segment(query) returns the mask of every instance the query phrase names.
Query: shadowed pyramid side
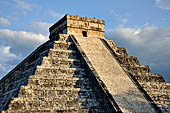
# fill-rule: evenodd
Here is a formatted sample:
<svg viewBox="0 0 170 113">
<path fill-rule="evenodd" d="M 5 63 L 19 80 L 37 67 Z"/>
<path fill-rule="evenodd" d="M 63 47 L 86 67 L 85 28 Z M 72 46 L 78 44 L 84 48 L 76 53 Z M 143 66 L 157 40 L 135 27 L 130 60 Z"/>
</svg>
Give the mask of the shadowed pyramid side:
<svg viewBox="0 0 170 113">
<path fill-rule="evenodd" d="M 4 84 L 8 80 L 8 84 L 9 89 L 1 89 L 1 99 L 0 103 L 1 110 L 5 113 L 13 113 L 42 112 L 50 112 L 73 113 L 114 113 L 115 111 L 109 101 L 102 92 L 97 82 L 93 79 L 92 75 L 88 74 L 89 72 L 83 64 L 80 56 L 78 56 L 77 52 L 74 48 L 71 42 L 66 42 L 68 35 L 59 35 L 58 40 L 59 41 L 51 40 L 47 42 L 38 50 L 34 52 L 32 56 L 26 59 L 27 60 L 12 72 L 8 76 L 1 80 Z M 19 70 L 20 68 L 20 73 L 14 74 Z M 31 67 L 32 71 L 27 72 Z M 7 86 L 0 86 L 3 88 L 7 87 Z M 35 60 L 31 60 L 31 58 L 35 58 Z M 44 51 L 39 51 L 42 49 Z M 39 62 L 35 63 L 32 62 Z M 9 79 L 14 78 L 16 79 Z M 8 102 L 5 104 L 3 103 Z M 34 70 L 33 67 L 34 64 Z"/>
</svg>

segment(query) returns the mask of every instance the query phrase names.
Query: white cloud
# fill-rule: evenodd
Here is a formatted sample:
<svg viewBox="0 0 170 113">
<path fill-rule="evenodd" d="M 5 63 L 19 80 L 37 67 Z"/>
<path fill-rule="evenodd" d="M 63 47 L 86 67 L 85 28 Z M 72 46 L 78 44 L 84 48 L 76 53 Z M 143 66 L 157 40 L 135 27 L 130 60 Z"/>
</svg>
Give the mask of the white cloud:
<svg viewBox="0 0 170 113">
<path fill-rule="evenodd" d="M 10 52 L 10 48 L 12 47 L 9 46 L 0 46 L 0 52 L 1 50 L 0 55 L 0 63 L 2 67 L 3 64 L 1 63 L 5 63 L 9 61 L 7 60 L 13 59 L 17 59 L 18 57 L 14 54 Z"/>
<path fill-rule="evenodd" d="M 39 33 L 46 35 L 49 33 L 48 28 L 53 24 L 45 22 L 35 21 L 37 22 L 33 22 L 32 25 L 28 26 L 28 28 L 33 30 L 34 32 Z"/>
<path fill-rule="evenodd" d="M 0 46 L 0 52 L 1 50 L 0 56 L 11 57 L 16 58 L 18 57 L 14 54 L 10 53 L 10 48 L 12 47 L 8 46 L 4 47 L 5 46 Z"/>
<path fill-rule="evenodd" d="M 152 70 L 156 73 L 165 73 L 162 75 L 164 75 L 167 80 L 168 78 L 170 83 L 170 77 L 168 77 L 169 72 L 170 73 L 169 69 L 170 65 L 168 62 L 170 61 L 170 28 L 151 27 L 137 28 L 129 28 L 121 27 L 119 28 L 108 30 L 106 32 L 106 37 L 110 38 L 115 41 L 118 45 L 118 46 L 125 47 L 130 55 L 133 55 L 138 56 L 142 64 L 149 65 L 150 65 Z"/>
<path fill-rule="evenodd" d="M 11 24 L 8 19 L 0 17 L 0 25 L 11 25 Z"/>
<path fill-rule="evenodd" d="M 145 25 L 144 23 L 142 27 L 148 27 L 149 26 L 149 22 L 146 22 Z"/>
<path fill-rule="evenodd" d="M 158 6 L 159 7 L 162 9 L 164 9 L 169 10 L 170 8 L 170 0 L 156 0 L 156 3 Z"/>
<path fill-rule="evenodd" d="M 13 66 L 12 62 L 16 62 L 14 61 L 21 59 L 14 54 L 10 52 L 10 48 L 12 47 L 8 46 L 0 46 L 0 52 L 1 50 L 0 55 L 0 72 L 4 74 L 6 72 L 10 70 Z"/>
<path fill-rule="evenodd" d="M 34 5 L 26 2 L 22 0 L 11 0 L 14 2 L 19 6 L 17 7 L 27 10 L 32 10 L 34 6 Z"/>
<path fill-rule="evenodd" d="M 120 23 L 118 27 L 122 27 L 126 25 L 125 24 L 128 22 L 128 18 L 127 18 L 129 15 L 129 13 L 126 13 L 122 14 L 117 12 L 113 10 L 112 9 L 110 13 L 115 17 L 113 18 L 117 18 L 115 19 Z"/>
<path fill-rule="evenodd" d="M 128 19 L 126 18 L 120 18 L 120 22 L 123 24 L 126 24 L 128 21 Z"/>
<path fill-rule="evenodd" d="M 55 18 L 60 18 L 64 15 L 62 14 L 61 14 L 52 10 L 49 10 L 47 11 L 49 16 L 52 16 L 50 17 L 57 19 Z"/>
<path fill-rule="evenodd" d="M 52 9 L 48 9 L 44 12 L 43 16 L 47 18 L 51 18 L 56 20 L 61 18 L 65 15 L 63 14 L 62 14 L 56 11 L 50 10 Z"/>
<path fill-rule="evenodd" d="M 0 29 L 0 39 L 2 43 L 6 45 L 10 45 L 11 47 L 11 51 L 16 54 L 21 54 L 22 56 L 28 54 L 31 50 L 35 49 L 36 46 L 43 43 L 44 42 L 49 38 L 41 34 L 31 33 L 33 32 L 19 31 L 14 31 L 6 29 Z"/>
<path fill-rule="evenodd" d="M 8 20 L 9 19 L 16 21 L 19 21 L 20 20 L 19 17 L 15 16 L 8 16 Z"/>
<path fill-rule="evenodd" d="M 0 77 L 5 76 L 3 75 L 7 73 L 7 71 L 11 70 L 14 66 L 20 62 L 20 60 L 27 56 L 38 46 L 44 42 L 48 40 L 48 37 L 44 36 L 45 35 L 30 32 L 22 31 L 15 31 L 7 29 L 0 29 L 0 63 Z"/>
</svg>

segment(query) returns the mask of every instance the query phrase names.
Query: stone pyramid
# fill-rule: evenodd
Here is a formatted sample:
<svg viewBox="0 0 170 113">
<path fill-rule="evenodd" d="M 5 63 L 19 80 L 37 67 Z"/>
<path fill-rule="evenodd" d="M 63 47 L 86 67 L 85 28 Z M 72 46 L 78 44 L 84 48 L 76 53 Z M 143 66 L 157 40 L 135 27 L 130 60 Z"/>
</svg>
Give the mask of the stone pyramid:
<svg viewBox="0 0 170 113">
<path fill-rule="evenodd" d="M 104 21 L 100 20 L 83 17 L 68 15 L 66 15 L 52 26 L 50 28 L 50 33 L 49 40 L 40 46 L 5 76 L 0 81 L 0 112 L 3 113 L 170 113 L 170 84 L 166 82 L 160 74 L 153 74 L 147 65 L 141 65 L 136 57 L 128 55 L 125 48 L 118 48 L 113 41 L 109 40 L 104 37 Z"/>
</svg>

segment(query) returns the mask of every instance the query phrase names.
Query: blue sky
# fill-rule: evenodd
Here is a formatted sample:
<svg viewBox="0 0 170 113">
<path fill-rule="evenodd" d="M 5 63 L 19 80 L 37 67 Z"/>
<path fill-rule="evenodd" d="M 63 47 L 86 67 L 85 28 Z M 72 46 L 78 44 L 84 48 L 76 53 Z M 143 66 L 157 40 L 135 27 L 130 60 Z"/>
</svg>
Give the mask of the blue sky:
<svg viewBox="0 0 170 113">
<path fill-rule="evenodd" d="M 70 14 L 75 15 L 105 20 L 106 23 L 105 28 L 105 37 L 114 40 L 117 46 L 125 47 L 130 55 L 137 56 L 139 59 L 141 64 L 149 65 L 153 73 L 159 73 L 163 75 L 166 81 L 170 82 L 170 20 L 170 0 L 88 0 L 84 1 L 78 0 L 39 0 L 0 0 L 0 52 L 0 78 L 1 78 L 14 67 L 37 47 L 48 39 L 48 28 L 59 19 L 66 14 Z"/>
</svg>

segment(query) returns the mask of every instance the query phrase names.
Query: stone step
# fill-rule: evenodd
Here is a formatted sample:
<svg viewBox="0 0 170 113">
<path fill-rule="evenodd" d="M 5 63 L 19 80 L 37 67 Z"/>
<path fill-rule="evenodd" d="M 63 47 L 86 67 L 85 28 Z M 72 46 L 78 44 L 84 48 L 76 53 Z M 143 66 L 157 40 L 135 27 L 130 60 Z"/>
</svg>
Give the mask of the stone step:
<svg viewBox="0 0 170 113">
<path fill-rule="evenodd" d="M 82 108 L 85 109 L 89 109 L 89 108 L 93 109 L 93 108 L 97 110 L 97 109 L 99 110 L 104 108 L 104 106 L 108 104 L 105 100 L 101 99 L 87 99 L 81 100 L 83 99 L 64 100 L 59 100 L 52 98 L 54 99 L 50 98 L 26 98 L 28 99 L 24 98 L 14 98 L 11 102 L 9 108 L 9 110 L 18 110 L 17 108 L 26 110 L 29 109 L 45 109 L 62 110 L 73 110 Z M 111 106 L 107 106 L 108 108 L 106 109 L 111 109 Z"/>
<path fill-rule="evenodd" d="M 9 95 L 14 95 L 12 94 L 14 89 L 14 92 L 16 88 L 17 89 L 21 87 L 19 86 L 26 85 L 28 80 L 28 76 L 32 74 L 31 71 L 32 73 L 32 69 L 29 69 L 27 70 L 21 74 L 17 75 L 19 76 L 14 76 L 16 77 L 14 80 L 14 77 L 12 81 L 11 79 L 12 82 L 5 82 L 9 84 L 5 84 L 4 87 L 1 92 L 0 98 L 5 98 L 3 96 L 8 94 L 8 96 L 8 97 L 12 97 L 10 96 Z M 11 93 L 9 94 L 7 93 Z"/>
<path fill-rule="evenodd" d="M 72 75 L 77 74 L 84 74 L 85 72 L 85 70 L 80 68 L 65 68 L 55 67 L 51 67 L 37 66 L 35 73 L 35 75 L 49 75 L 53 74 L 51 75 L 65 74 L 74 74 Z"/>
<path fill-rule="evenodd" d="M 111 40 L 105 39 L 105 40 L 113 50 L 116 54 L 116 50 L 118 50 L 118 48 L 114 42 L 115 41 Z"/>
<path fill-rule="evenodd" d="M 54 44 L 53 49 L 57 49 L 66 50 L 70 48 L 71 44 L 71 42 L 61 41 L 54 41 Z"/>
<path fill-rule="evenodd" d="M 163 113 L 170 113 L 170 105 L 158 105 L 158 106 L 161 110 Z"/>
<path fill-rule="evenodd" d="M 74 74 L 70 73 L 72 74 L 68 74 L 60 73 L 62 74 L 58 74 L 44 75 L 40 74 L 42 75 L 31 75 L 35 78 L 55 78 L 62 79 L 66 79 L 69 78 L 67 79 L 71 78 L 69 79 L 74 78 L 79 78 L 79 79 L 83 78 L 87 78 L 86 73 L 80 74 Z"/>
<path fill-rule="evenodd" d="M 24 70 L 25 71 L 19 73 L 15 73 L 10 77 L 4 81 L 6 83 L 2 85 L 4 86 L 1 88 L 3 88 L 7 89 L 2 92 L 4 92 L 12 88 L 13 85 L 15 85 L 15 83 L 18 83 L 16 82 L 21 80 L 22 82 L 22 79 L 26 79 L 25 78 L 30 76 L 30 75 L 34 74 L 35 68 L 35 67 L 31 68 L 28 68 L 30 69 Z M 18 85 L 14 86 L 17 87 L 17 86 Z"/>
<path fill-rule="evenodd" d="M 152 99 L 156 104 L 161 104 L 170 105 L 170 101 L 168 100 L 170 100 L 169 91 L 170 85 L 166 85 L 166 83 L 156 83 L 153 82 L 149 83 L 143 83 L 142 85 L 147 93 Z"/>
<path fill-rule="evenodd" d="M 80 60 L 76 59 L 70 59 L 66 58 L 68 59 L 64 58 L 55 58 L 43 57 L 42 64 L 42 66 L 50 66 L 51 68 L 51 66 L 55 67 L 58 66 L 64 68 L 65 67 L 69 68 L 67 67 L 76 67 L 77 65 L 77 68 L 80 64 L 81 66 L 81 64 Z"/>
<path fill-rule="evenodd" d="M 73 109 L 75 108 L 78 109 L 76 108 L 81 108 L 81 106 L 82 102 L 78 100 L 74 101 L 64 101 L 66 102 L 62 101 L 33 101 L 29 100 L 28 102 L 28 100 L 26 101 L 15 99 L 17 100 L 13 100 L 10 104 L 9 106 L 9 110 L 22 110 L 20 109 L 26 110 L 33 109 L 31 110 L 44 109 L 51 110 L 49 109 L 58 110 L 66 110 L 70 108 L 74 108 Z"/>
<path fill-rule="evenodd" d="M 3 93 L 3 95 L 1 95 L 0 100 L 7 100 L 13 97 L 17 96 L 18 92 L 19 92 L 19 88 L 16 88 L 9 91 L 5 91 L 7 92 Z"/>
<path fill-rule="evenodd" d="M 57 100 L 63 101 L 61 100 L 74 100 L 78 98 L 80 98 L 78 94 L 75 93 L 71 95 L 66 95 L 62 94 L 64 95 L 58 95 L 54 93 L 56 92 L 50 91 L 49 92 L 45 92 L 45 94 L 43 95 L 40 96 L 42 97 L 35 95 L 30 95 L 24 94 L 26 95 L 21 95 L 20 98 L 28 99 L 31 98 L 35 100 L 39 99 L 42 100 L 50 100 L 50 101 L 54 100 L 58 101 Z"/>
<path fill-rule="evenodd" d="M 38 76 L 32 75 L 34 76 L 30 76 L 29 79 L 30 82 L 28 83 L 36 81 L 42 83 L 51 82 L 55 82 L 53 83 L 60 81 L 68 82 L 66 81 L 70 82 L 68 81 L 77 82 L 77 81 L 81 82 L 85 81 L 86 82 L 90 81 L 89 78 L 82 77 L 80 78 L 72 76 L 73 77 L 63 77 L 65 76 L 61 77 L 57 77 L 59 76 L 53 77 L 44 78 L 44 75 L 43 77 L 39 76 Z"/>
<path fill-rule="evenodd" d="M 125 48 L 117 47 L 117 50 L 115 52 L 117 55 L 128 56 L 128 55 Z"/>
<path fill-rule="evenodd" d="M 144 82 L 165 82 L 164 77 L 163 79 L 162 75 L 158 74 L 153 74 L 149 75 L 133 75 L 133 78 L 134 76 L 136 80 L 141 83 Z"/>
<path fill-rule="evenodd" d="M 99 100 L 91 99 L 81 100 L 77 99 L 73 100 L 45 100 L 47 99 L 51 99 L 49 98 L 41 98 L 34 100 L 36 98 L 26 98 L 28 99 L 22 98 L 14 98 L 11 102 L 9 106 L 9 110 L 17 110 L 22 109 L 26 110 L 30 109 L 34 110 L 32 109 L 45 109 L 62 110 L 66 110 L 72 108 L 76 109 L 79 108 L 86 108 L 86 109 L 90 107 L 91 108 L 95 107 L 96 108 L 100 108 L 102 107 L 102 103 L 103 103 L 105 102 L 101 99 Z"/>
<path fill-rule="evenodd" d="M 69 97 L 67 98 L 76 97 L 83 99 L 90 99 L 88 98 L 95 99 L 99 99 L 104 97 L 100 97 L 103 95 L 96 94 L 98 93 L 91 89 L 73 88 L 43 88 L 37 87 L 37 88 L 26 86 L 27 87 L 22 87 L 19 93 L 19 97 L 28 98 L 33 97 L 37 98 L 42 97 L 53 97 L 62 98 Z"/>
<path fill-rule="evenodd" d="M 167 93 L 161 93 L 161 94 L 158 92 L 148 92 L 148 93 L 152 98 L 153 99 L 154 97 L 154 101 L 156 99 L 159 101 L 164 100 L 169 101 L 170 99 L 170 98 Z M 169 103 L 170 105 L 170 102 Z"/>
<path fill-rule="evenodd" d="M 85 88 L 85 87 L 89 88 L 89 80 L 87 77 L 86 79 L 82 78 L 83 79 L 75 78 L 65 79 L 51 78 L 53 79 L 47 78 L 30 78 L 28 82 L 28 85 L 32 85 L 30 86 L 35 87 L 39 88 L 37 87 L 47 88 L 51 88 L 55 87 L 55 88 L 59 87 L 64 88 L 62 87 L 69 88 Z"/>
<path fill-rule="evenodd" d="M 152 95 L 153 94 L 158 95 L 156 94 L 160 95 L 158 94 L 163 95 L 168 95 L 169 91 L 169 90 L 160 89 L 162 90 L 158 89 L 153 89 L 145 88 L 145 91 L 147 91 L 147 93 Z"/>
<path fill-rule="evenodd" d="M 36 86 L 35 84 L 30 84 L 31 86 L 30 85 L 31 89 L 37 89 L 35 88 L 43 89 L 41 88 L 47 89 L 48 88 L 52 90 L 56 89 L 57 88 L 68 88 L 66 89 L 72 88 L 76 88 L 87 89 L 91 89 L 92 87 L 92 85 L 91 87 L 89 83 L 85 84 L 85 82 L 81 83 L 82 82 L 78 82 L 74 84 L 73 83 L 69 83 L 55 84 L 57 83 L 49 84 L 50 83 L 45 84 L 41 84 Z"/>
<path fill-rule="evenodd" d="M 28 110 L 11 110 L 3 111 L 1 112 L 0 110 L 0 113 L 89 113 L 89 110 L 87 109 L 75 109 L 71 108 L 73 109 L 68 110 L 70 109 L 66 110 L 54 110 L 52 109 L 48 110 L 44 109 L 30 110 L 32 109 Z"/>
<path fill-rule="evenodd" d="M 44 110 L 46 109 L 42 110 L 43 109 L 39 110 L 13 110 L 3 111 L 1 112 L 0 110 L 0 113 L 114 113 L 116 112 L 112 109 L 80 109 L 66 110 Z"/>
<path fill-rule="evenodd" d="M 31 100 L 35 99 L 33 100 L 41 99 L 39 100 L 44 100 L 39 98 L 42 98 L 47 99 L 52 101 L 54 100 L 58 101 L 56 100 L 71 100 L 76 99 L 81 97 L 82 98 L 79 94 L 78 96 L 79 91 L 75 89 L 71 92 L 71 89 L 70 92 L 65 89 L 66 90 L 58 89 L 56 91 L 56 88 L 54 92 L 54 90 L 46 90 L 44 91 L 43 89 L 37 90 L 38 88 L 37 86 L 37 89 L 33 89 L 29 90 L 31 89 L 24 90 L 26 89 L 21 89 L 19 94 L 19 98 L 27 99 L 34 98 Z M 4 98 L 2 101 L 2 98 L 0 104 L 1 108 L 4 108 L 8 103 L 11 99 L 11 98 L 15 98 L 13 97 L 9 97 L 8 95 L 8 98 Z M 67 93 L 67 94 L 64 93 L 68 92 Z M 71 94 L 68 94 L 69 93 Z"/>
<path fill-rule="evenodd" d="M 48 92 L 44 93 L 47 95 L 41 95 L 41 97 L 36 95 L 32 96 L 34 95 L 23 95 L 18 98 L 22 98 L 26 100 L 27 99 L 33 100 L 37 100 L 38 102 L 38 100 L 45 101 L 54 101 L 52 100 L 57 101 L 62 101 L 64 100 L 67 101 L 65 100 L 69 101 L 77 99 L 79 99 L 87 102 L 87 101 L 91 102 L 90 101 L 92 102 L 92 100 L 95 101 L 93 100 L 97 101 L 101 99 L 102 99 L 103 102 L 107 102 L 107 101 L 103 99 L 105 98 L 102 98 L 96 95 L 95 92 L 84 92 L 83 96 L 82 94 L 80 94 L 82 95 L 78 94 L 83 92 L 81 90 L 80 92 L 71 94 L 69 95 L 64 95 L 66 94 L 60 95 L 54 93 L 56 92 Z M 87 94 L 89 95 L 84 95 Z M 4 102 L 6 102 L 5 100 Z"/>
<path fill-rule="evenodd" d="M 35 68 L 33 67 L 34 68 L 30 68 L 26 70 L 23 72 L 17 73 L 13 73 L 15 74 L 11 77 L 7 79 L 10 79 L 7 81 L 6 79 L 5 83 L 7 84 L 4 84 L 2 88 L 1 95 L 0 96 L 4 94 L 5 92 L 9 93 L 7 92 L 16 88 L 18 88 L 22 85 L 28 84 L 27 83 L 26 77 L 27 78 L 34 73 Z"/>
<path fill-rule="evenodd" d="M 42 58 L 44 57 L 39 57 L 39 58 L 35 60 L 28 64 L 27 68 L 29 69 L 30 68 L 38 66 L 36 65 L 41 65 L 42 63 Z"/>
<path fill-rule="evenodd" d="M 18 101 L 25 102 L 23 101 L 28 102 L 36 102 L 34 101 L 39 102 L 44 102 L 42 101 L 46 102 L 50 102 L 53 101 L 61 103 L 64 103 L 62 104 L 69 102 L 75 101 L 79 101 L 80 103 L 84 103 L 84 107 L 85 109 L 85 104 L 88 105 L 91 104 L 90 106 L 93 107 L 95 106 L 96 108 L 97 106 L 100 107 L 103 105 L 98 105 L 101 104 L 105 105 L 103 104 L 107 103 L 105 99 L 97 98 L 98 99 L 94 98 L 80 98 L 76 96 L 77 97 L 66 97 L 65 95 L 65 98 L 53 97 L 49 97 L 49 96 L 47 97 L 37 97 L 39 98 L 35 97 L 31 97 L 27 98 L 29 97 L 25 98 L 21 97 L 13 98 L 12 101 Z M 86 106 L 87 108 L 88 106 Z"/>
<path fill-rule="evenodd" d="M 166 91 L 170 90 L 170 83 L 166 83 L 162 82 L 164 83 L 158 83 L 152 82 L 148 83 L 150 82 L 144 82 L 140 84 L 146 89 L 155 90 L 153 89 L 157 90 L 161 90 L 159 91 L 166 90 L 168 90 Z"/>
<path fill-rule="evenodd" d="M 67 94 L 82 93 L 83 94 L 87 92 L 92 92 L 93 90 L 92 89 L 88 89 L 76 88 L 68 88 L 62 87 L 64 88 L 58 87 L 53 87 L 49 88 L 37 87 L 37 88 L 34 86 L 22 86 L 20 90 L 20 92 L 23 92 L 19 94 L 21 94 L 21 95 L 27 92 L 30 94 L 30 92 L 32 96 L 32 94 L 35 95 L 39 95 L 39 97 L 41 93 L 42 95 L 46 92 L 49 93 L 47 92 L 52 92 L 58 95 L 66 94 L 67 96 Z"/>
<path fill-rule="evenodd" d="M 59 34 L 58 36 L 58 40 L 61 41 L 67 41 L 67 40 L 69 36 L 69 34 Z"/>
<path fill-rule="evenodd" d="M 48 48 L 50 49 L 45 50 L 42 52 L 41 52 L 39 56 L 48 56 L 49 50 L 53 48 Z"/>
<path fill-rule="evenodd" d="M 152 99 L 156 104 L 161 105 L 169 105 L 170 107 L 170 100 L 169 102 L 170 98 L 170 97 L 167 96 L 169 95 L 164 94 L 166 95 L 158 94 L 149 94 Z"/>
<path fill-rule="evenodd" d="M 3 82 L 2 80 L 0 91 L 1 93 L 0 94 L 3 95 L 1 94 L 11 89 L 14 84 L 14 82 L 21 79 L 25 77 L 27 77 L 32 74 L 33 74 L 33 73 L 35 69 L 34 66 L 33 68 L 29 68 L 29 69 L 23 71 L 19 70 L 18 70 L 11 75 L 11 77 L 6 78 Z"/>
<path fill-rule="evenodd" d="M 0 112 L 1 113 L 1 111 L 6 109 L 8 105 L 9 101 L 4 101 L 0 103 L 0 109 L 1 107 Z"/>
<path fill-rule="evenodd" d="M 60 87 L 63 88 L 72 88 L 76 87 L 77 89 L 78 87 L 85 88 L 86 86 L 86 89 L 91 87 L 88 86 L 89 83 L 88 81 L 89 81 L 86 77 L 86 79 L 81 78 L 83 79 L 75 78 L 68 79 L 62 80 L 64 79 L 60 79 L 56 78 L 58 79 L 53 78 L 49 79 L 50 78 L 43 79 L 45 78 L 34 78 L 34 76 L 31 76 L 29 79 L 29 85 L 32 85 L 29 87 L 34 88 L 37 89 L 37 88 L 41 89 L 41 88 L 45 89 L 43 88 L 55 89 Z M 2 97 L 2 98 L 6 99 L 7 96 L 8 98 L 8 99 L 12 97 L 13 97 L 15 96 L 11 96 L 15 94 L 15 92 L 19 90 L 19 87 L 21 87 L 21 85 L 15 88 L 16 89 L 11 89 L 11 90 L 4 93 Z M 19 80 L 13 83 L 23 83 L 20 81 L 24 80 L 24 78 L 21 80 Z M 25 79 L 27 79 L 26 77 Z M 28 87 L 30 86 L 26 86 Z"/>
<path fill-rule="evenodd" d="M 122 65 L 130 72 L 131 72 L 132 75 L 152 75 L 152 71 L 151 73 L 149 66 L 145 65 L 138 65 L 134 66 L 128 65 Z"/>
<path fill-rule="evenodd" d="M 121 55 L 119 55 L 118 58 L 121 63 L 121 64 L 126 65 L 140 65 L 138 60 L 137 57 L 133 56 L 127 56 L 125 57 Z"/>
<path fill-rule="evenodd" d="M 27 84 L 28 82 L 28 77 L 23 77 L 25 78 L 20 78 L 20 79 L 15 81 L 9 85 L 9 87 L 6 91 L 5 90 L 1 96 L 7 93 L 8 93 L 13 90 L 21 87 L 22 86 Z"/>
<path fill-rule="evenodd" d="M 50 49 L 48 53 L 48 57 L 51 58 L 55 57 L 62 58 L 77 58 L 75 57 L 76 55 L 76 51 L 72 50 L 62 50 L 54 49 Z"/>
<path fill-rule="evenodd" d="M 6 107 L 10 101 L 12 97 L 13 98 L 16 97 L 19 91 L 19 89 L 15 89 L 5 92 L 2 96 L 1 94 L 0 101 L 1 99 L 0 104 L 0 110 L 4 108 L 6 108 Z"/>
<path fill-rule="evenodd" d="M 46 91 L 32 91 L 33 93 L 32 95 L 28 95 L 25 92 L 24 96 L 21 93 L 23 93 L 23 90 L 21 90 L 19 95 L 20 100 L 25 99 L 26 102 L 28 98 L 28 100 L 43 101 L 47 100 L 50 101 L 61 101 L 61 102 L 65 100 L 66 102 L 66 100 L 69 101 L 74 100 L 78 98 L 84 98 L 86 97 L 82 97 L 77 94 L 80 92 L 70 92 L 70 94 L 68 94 L 68 91 L 64 91 L 64 92 L 63 94 L 63 90 L 51 91 L 50 90 Z M 0 108 L 5 108 L 8 103 L 10 100 L 11 99 L 7 99 L 2 101 L 2 99 L 0 105 L 2 107 Z M 29 92 L 30 94 L 30 90 L 26 91 L 24 91 L 28 93 Z M 17 97 L 16 99 L 18 99 Z"/>
</svg>

